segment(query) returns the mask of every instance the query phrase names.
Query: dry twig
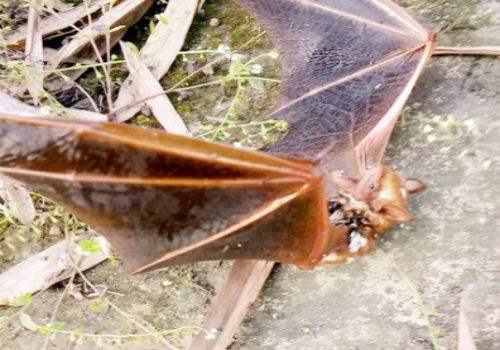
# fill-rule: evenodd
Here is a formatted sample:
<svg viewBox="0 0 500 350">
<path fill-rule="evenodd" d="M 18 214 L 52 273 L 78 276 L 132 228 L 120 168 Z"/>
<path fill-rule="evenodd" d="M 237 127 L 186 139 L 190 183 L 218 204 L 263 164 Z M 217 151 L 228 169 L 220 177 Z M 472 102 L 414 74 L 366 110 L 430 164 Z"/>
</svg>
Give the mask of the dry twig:
<svg viewBox="0 0 500 350">
<path fill-rule="evenodd" d="M 500 56 L 500 46 L 490 46 L 468 47 L 456 47 L 438 46 L 435 51 L 434 55 L 461 55 L 484 56 Z"/>
<path fill-rule="evenodd" d="M 15 208 L 14 213 L 15 216 L 19 222 L 26 226 L 31 225 L 35 218 L 36 213 L 34 205 L 28 191 L 24 185 L 7 177 L 0 175 L 0 197 L 10 205 L 8 206 Z"/>
</svg>

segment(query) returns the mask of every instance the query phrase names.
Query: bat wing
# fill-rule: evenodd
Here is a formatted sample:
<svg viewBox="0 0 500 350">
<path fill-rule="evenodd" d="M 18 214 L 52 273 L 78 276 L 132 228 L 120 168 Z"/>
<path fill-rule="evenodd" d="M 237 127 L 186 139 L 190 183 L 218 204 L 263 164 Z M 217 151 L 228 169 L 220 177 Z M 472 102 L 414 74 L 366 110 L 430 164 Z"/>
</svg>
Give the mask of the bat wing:
<svg viewBox="0 0 500 350">
<path fill-rule="evenodd" d="M 310 165 L 283 160 L 261 153 L 253 152 L 160 132 L 129 127 L 124 125 L 77 122 L 57 119 L 23 119 L 0 116 L 0 172 L 21 181 L 61 204 L 110 240 L 128 268 L 136 273 L 167 265 L 214 259 L 257 259 L 278 261 L 304 266 L 312 265 L 321 258 L 329 239 L 326 203 L 321 182 Z"/>
<path fill-rule="evenodd" d="M 280 49 L 283 69 L 283 88 L 280 101 L 275 115 L 289 122 L 289 133 L 280 141 L 268 148 L 269 152 L 290 157 L 312 159 L 322 162 L 324 170 L 343 170 L 352 175 L 358 174 L 371 165 L 379 163 L 395 123 L 433 49 L 433 36 L 403 10 L 388 0 L 240 0 L 262 24 L 275 44 Z"/>
</svg>

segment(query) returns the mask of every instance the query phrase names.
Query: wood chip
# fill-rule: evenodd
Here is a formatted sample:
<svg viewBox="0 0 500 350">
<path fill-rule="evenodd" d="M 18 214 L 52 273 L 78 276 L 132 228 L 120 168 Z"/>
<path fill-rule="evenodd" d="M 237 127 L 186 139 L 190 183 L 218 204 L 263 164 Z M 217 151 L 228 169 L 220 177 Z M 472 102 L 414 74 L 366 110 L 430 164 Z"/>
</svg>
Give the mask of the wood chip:
<svg viewBox="0 0 500 350">
<path fill-rule="evenodd" d="M 145 97 L 153 95 L 158 95 L 157 97 L 147 100 L 146 104 L 151 110 L 153 114 L 167 132 L 182 135 L 188 135 L 189 131 L 174 107 L 166 95 L 162 94 L 163 89 L 152 73 L 140 59 L 139 55 L 135 46 L 129 43 L 122 43 L 121 46 L 132 80 L 136 82 L 139 93 L 138 97 Z"/>
<path fill-rule="evenodd" d="M 169 70 L 171 66 L 176 59 L 182 47 L 197 10 L 198 0 L 170 0 L 166 9 L 160 17 L 164 19 L 159 21 L 154 30 L 139 53 L 140 59 L 151 72 L 158 82 Z M 129 76 L 124 83 L 115 102 L 115 108 L 116 110 L 132 104 L 136 101 L 140 100 L 136 82 Z M 141 110 L 141 104 L 137 105 L 117 113 L 117 120 L 123 122 L 131 118 Z"/>
</svg>

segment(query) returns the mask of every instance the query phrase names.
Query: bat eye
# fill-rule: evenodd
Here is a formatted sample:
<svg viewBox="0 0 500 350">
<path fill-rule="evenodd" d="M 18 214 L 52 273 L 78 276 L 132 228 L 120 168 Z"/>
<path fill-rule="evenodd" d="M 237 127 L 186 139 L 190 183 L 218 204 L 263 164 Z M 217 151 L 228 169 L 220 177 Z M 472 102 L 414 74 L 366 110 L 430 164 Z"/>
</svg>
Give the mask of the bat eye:
<svg viewBox="0 0 500 350">
<path fill-rule="evenodd" d="M 328 212 L 330 216 L 342 208 L 342 204 L 340 202 L 336 201 L 332 201 L 328 203 Z"/>
</svg>

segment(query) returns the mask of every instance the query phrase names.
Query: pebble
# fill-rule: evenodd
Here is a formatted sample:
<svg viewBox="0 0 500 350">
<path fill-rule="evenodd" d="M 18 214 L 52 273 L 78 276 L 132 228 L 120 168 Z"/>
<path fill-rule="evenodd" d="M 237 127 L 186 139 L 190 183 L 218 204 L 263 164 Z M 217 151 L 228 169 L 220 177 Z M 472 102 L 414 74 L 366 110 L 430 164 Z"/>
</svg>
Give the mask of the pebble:
<svg viewBox="0 0 500 350">
<path fill-rule="evenodd" d="M 212 27 L 218 27 L 220 24 L 220 20 L 217 18 L 211 18 L 209 22 L 209 26 Z"/>
</svg>

